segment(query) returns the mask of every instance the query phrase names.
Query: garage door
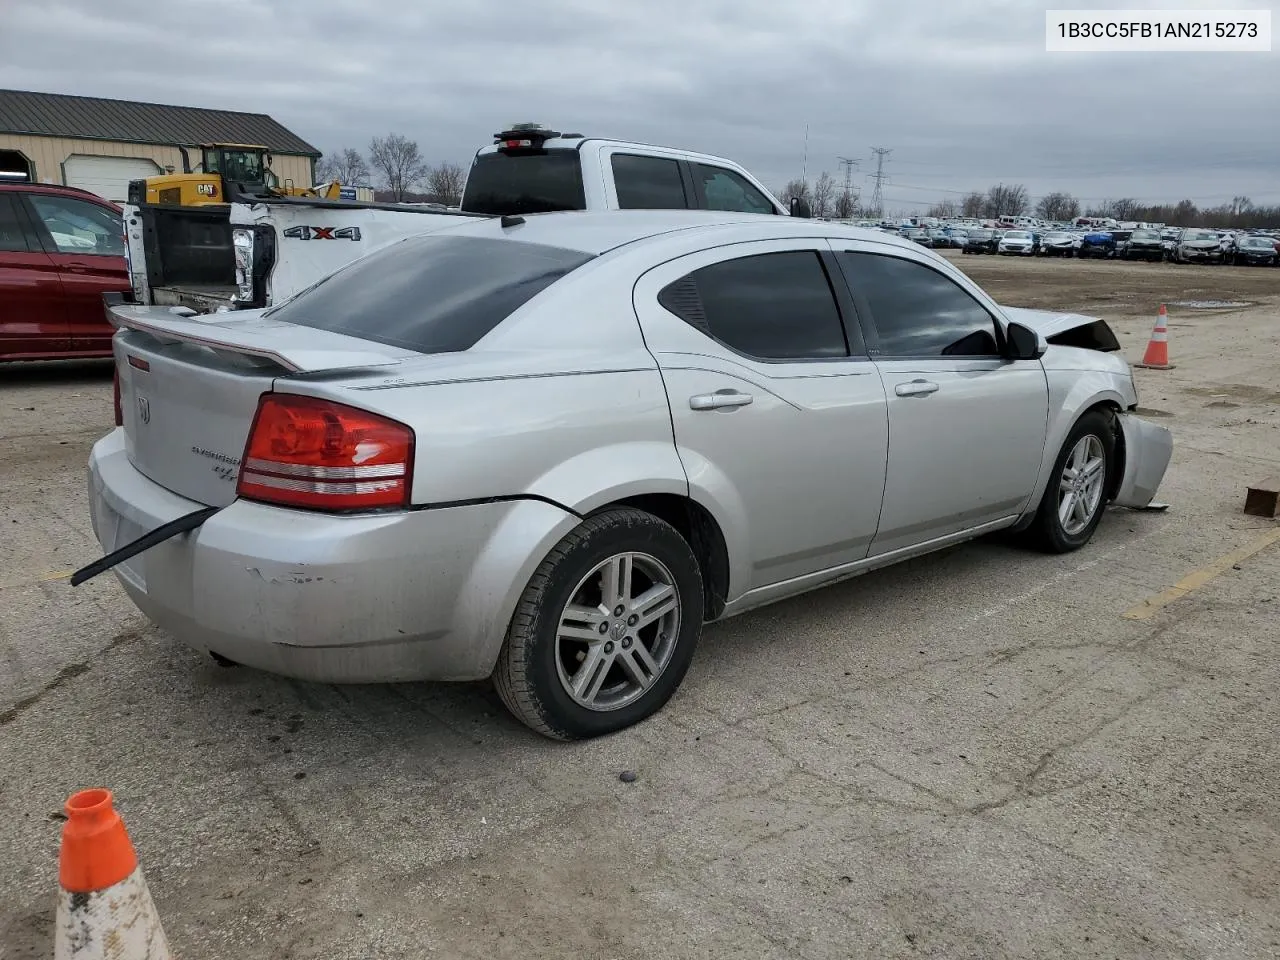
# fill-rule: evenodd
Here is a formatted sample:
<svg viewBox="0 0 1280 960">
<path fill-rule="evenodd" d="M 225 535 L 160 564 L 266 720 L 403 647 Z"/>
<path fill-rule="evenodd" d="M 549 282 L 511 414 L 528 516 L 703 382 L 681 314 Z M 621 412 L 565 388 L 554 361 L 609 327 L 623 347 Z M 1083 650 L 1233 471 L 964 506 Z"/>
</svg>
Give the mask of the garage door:
<svg viewBox="0 0 1280 960">
<path fill-rule="evenodd" d="M 127 189 L 129 181 L 156 175 L 162 171 L 154 161 L 143 158 L 127 158 L 107 156 L 74 155 L 67 158 L 63 166 L 66 184 L 88 190 L 112 201 L 123 202 L 127 199 Z"/>
</svg>

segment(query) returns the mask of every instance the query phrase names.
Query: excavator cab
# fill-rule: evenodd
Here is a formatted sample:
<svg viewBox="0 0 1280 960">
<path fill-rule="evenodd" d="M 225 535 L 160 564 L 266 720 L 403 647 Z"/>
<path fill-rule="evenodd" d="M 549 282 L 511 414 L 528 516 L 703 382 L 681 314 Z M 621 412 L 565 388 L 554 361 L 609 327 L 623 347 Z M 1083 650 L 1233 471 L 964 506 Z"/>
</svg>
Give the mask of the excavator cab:
<svg viewBox="0 0 1280 960">
<path fill-rule="evenodd" d="M 202 145 L 202 169 L 204 173 L 217 175 L 224 185 L 223 196 L 227 194 L 226 184 L 235 183 L 243 193 L 264 193 L 274 178 L 269 169 L 269 158 L 265 147 L 233 144 Z"/>
</svg>

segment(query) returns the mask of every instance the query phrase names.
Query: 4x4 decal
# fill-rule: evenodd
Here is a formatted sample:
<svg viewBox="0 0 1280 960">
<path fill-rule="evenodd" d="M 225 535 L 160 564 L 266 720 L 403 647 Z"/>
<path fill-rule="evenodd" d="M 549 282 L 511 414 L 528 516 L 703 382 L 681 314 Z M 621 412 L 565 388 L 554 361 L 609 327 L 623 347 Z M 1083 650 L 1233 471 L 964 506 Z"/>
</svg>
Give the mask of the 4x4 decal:
<svg viewBox="0 0 1280 960">
<path fill-rule="evenodd" d="M 286 229 L 283 234 L 287 238 L 292 238 L 305 240 L 320 239 L 346 239 L 356 241 L 361 240 L 361 232 L 359 227 L 317 227 L 306 225 L 302 225 Z"/>
</svg>

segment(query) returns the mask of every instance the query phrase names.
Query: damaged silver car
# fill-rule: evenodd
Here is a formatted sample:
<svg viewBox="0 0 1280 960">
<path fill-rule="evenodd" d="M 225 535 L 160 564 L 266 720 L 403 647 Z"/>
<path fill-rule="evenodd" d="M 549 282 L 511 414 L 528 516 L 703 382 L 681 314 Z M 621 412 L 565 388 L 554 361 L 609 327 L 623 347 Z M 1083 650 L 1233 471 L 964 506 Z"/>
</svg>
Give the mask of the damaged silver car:
<svg viewBox="0 0 1280 960">
<path fill-rule="evenodd" d="M 908 240 L 839 224 L 737 213 L 634 211 L 480 219 L 382 248 L 275 308 L 189 318 L 156 308 L 114 306 L 119 426 L 94 446 L 89 468 L 93 528 L 107 555 L 72 581 L 112 568 L 138 608 L 177 639 L 225 660 L 321 682 L 472 680 L 490 676 L 515 716 L 546 736 L 579 739 L 625 728 L 658 710 L 682 682 L 704 624 L 996 530 L 1017 530 L 1048 551 L 1072 551 L 1088 543 L 1109 505 L 1147 507 L 1171 459 L 1170 432 L 1137 418 L 1134 381 L 1112 332 L 1100 319 L 1001 307 L 948 261 Z"/>
</svg>

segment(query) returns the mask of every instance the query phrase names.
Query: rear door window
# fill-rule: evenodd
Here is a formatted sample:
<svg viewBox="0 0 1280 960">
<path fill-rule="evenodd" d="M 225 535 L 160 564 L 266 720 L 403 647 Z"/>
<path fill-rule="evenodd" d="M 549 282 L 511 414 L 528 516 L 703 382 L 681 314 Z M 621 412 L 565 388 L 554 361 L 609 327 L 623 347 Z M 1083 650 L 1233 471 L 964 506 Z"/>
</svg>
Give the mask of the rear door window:
<svg viewBox="0 0 1280 960">
<path fill-rule="evenodd" d="M 544 153 L 488 153 L 477 156 L 468 176 L 461 205 L 463 211 L 493 215 L 524 214 L 585 209 L 585 200 L 579 153 L 575 150 L 551 150 Z"/>
<path fill-rule="evenodd" d="M 513 240 L 450 236 L 420 236 L 401 241 L 354 262 L 268 312 L 273 319 L 426 353 L 446 353 L 466 350 L 540 292 L 593 258 L 589 253 Z"/>
<path fill-rule="evenodd" d="M 49 232 L 58 253 L 68 254 L 120 256 L 124 254 L 122 218 L 113 211 L 97 204 L 71 197 L 48 194 L 32 193 L 27 195 L 37 217 Z"/>
<path fill-rule="evenodd" d="M 763 193 L 738 173 L 724 168 L 694 163 L 692 167 L 697 188 L 701 194 L 705 208 L 710 210 L 770 214 L 778 213 L 773 205 Z"/>
<path fill-rule="evenodd" d="M 612 156 L 611 163 L 619 207 L 623 209 L 683 209 L 689 206 L 678 162 L 674 160 L 658 157 L 617 153 Z"/>
<path fill-rule="evenodd" d="M 748 357 L 767 360 L 833 359 L 850 355 L 834 295 L 818 253 L 811 251 L 791 251 L 736 258 L 705 266 L 663 288 L 657 300 L 666 309 L 729 348 Z"/>
</svg>

